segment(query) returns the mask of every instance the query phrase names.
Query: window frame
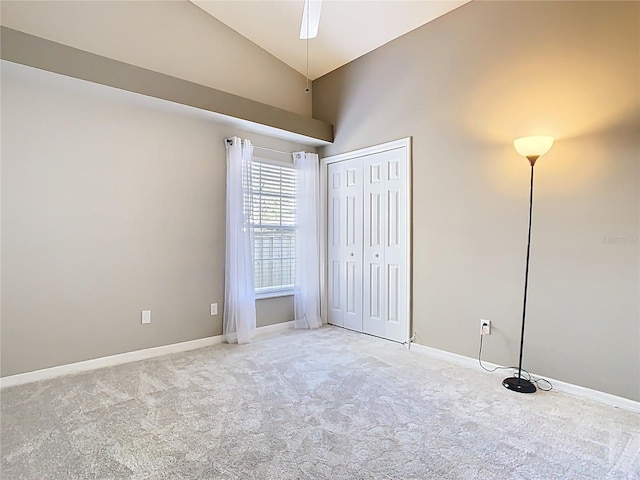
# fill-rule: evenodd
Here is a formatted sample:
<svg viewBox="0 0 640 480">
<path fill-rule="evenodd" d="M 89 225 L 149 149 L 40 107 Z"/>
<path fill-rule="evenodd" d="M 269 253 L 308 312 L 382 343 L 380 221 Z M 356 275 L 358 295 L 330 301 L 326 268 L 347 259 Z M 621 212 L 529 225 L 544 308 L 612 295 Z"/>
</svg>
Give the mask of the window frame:
<svg viewBox="0 0 640 480">
<path fill-rule="evenodd" d="M 294 285 L 288 286 L 278 286 L 257 288 L 254 284 L 254 294 L 256 300 L 289 296 L 294 296 Z M 253 155 L 251 161 L 252 162 L 265 164 L 292 169 L 295 173 L 297 175 L 294 162 L 289 162 L 272 159 L 266 157 Z M 253 233 L 255 236 L 254 226 L 250 224 Z M 297 229 L 297 225 L 293 225 L 294 233 Z M 254 264 L 255 262 L 255 245 L 254 247 Z M 294 255 L 294 263 L 298 257 Z M 297 198 L 294 197 L 296 201 L 296 209 L 297 207 Z M 251 183 L 249 180 L 249 188 L 251 188 Z M 297 184 L 297 179 L 293 183 Z"/>
</svg>

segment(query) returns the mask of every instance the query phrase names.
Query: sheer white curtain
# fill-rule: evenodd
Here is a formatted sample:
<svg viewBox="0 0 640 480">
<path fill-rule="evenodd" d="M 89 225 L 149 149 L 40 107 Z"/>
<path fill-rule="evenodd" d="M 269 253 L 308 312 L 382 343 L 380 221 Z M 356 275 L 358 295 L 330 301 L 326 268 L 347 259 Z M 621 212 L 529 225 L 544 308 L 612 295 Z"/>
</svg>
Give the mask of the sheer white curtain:
<svg viewBox="0 0 640 480">
<path fill-rule="evenodd" d="M 253 264 L 254 252 L 253 234 L 249 226 L 250 205 L 245 204 L 244 191 L 248 186 L 253 148 L 250 141 L 233 137 L 226 140 L 227 183 L 226 202 L 226 250 L 225 273 L 225 299 L 223 323 L 223 341 L 230 343 L 249 343 L 254 336 L 256 327 L 256 318 Z"/>
<path fill-rule="evenodd" d="M 294 293 L 295 328 L 313 329 L 321 326 L 320 307 L 319 212 L 319 168 L 318 155 L 313 153 L 295 152 L 294 157 L 296 173 L 296 275 Z"/>
</svg>

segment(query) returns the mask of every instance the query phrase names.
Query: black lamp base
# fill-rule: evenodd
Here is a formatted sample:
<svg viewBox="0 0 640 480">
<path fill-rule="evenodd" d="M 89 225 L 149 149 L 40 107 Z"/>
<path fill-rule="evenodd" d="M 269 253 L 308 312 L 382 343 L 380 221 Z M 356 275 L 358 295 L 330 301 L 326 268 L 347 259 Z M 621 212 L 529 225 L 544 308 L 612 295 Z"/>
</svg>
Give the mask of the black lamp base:
<svg viewBox="0 0 640 480">
<path fill-rule="evenodd" d="M 509 377 L 503 380 L 502 385 L 507 389 L 521 393 L 535 393 L 536 389 L 535 385 L 531 382 L 527 380 L 521 378 L 513 377 Z"/>
</svg>

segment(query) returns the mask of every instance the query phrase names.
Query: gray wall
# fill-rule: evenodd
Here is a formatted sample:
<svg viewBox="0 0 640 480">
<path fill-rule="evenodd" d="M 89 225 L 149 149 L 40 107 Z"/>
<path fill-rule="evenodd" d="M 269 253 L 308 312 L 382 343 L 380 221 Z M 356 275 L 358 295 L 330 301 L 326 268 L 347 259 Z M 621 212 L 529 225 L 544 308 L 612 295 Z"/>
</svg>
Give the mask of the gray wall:
<svg viewBox="0 0 640 480">
<path fill-rule="evenodd" d="M 483 358 L 507 366 L 517 364 L 526 242 L 529 165 L 512 147 L 513 138 L 543 133 L 557 137 L 553 149 L 537 163 L 528 315 L 524 367 L 540 374 L 640 401 L 639 168 L 640 161 L 639 74 L 640 3 L 634 2 L 472 2 L 315 81 L 313 115 L 336 125 L 336 143 L 324 148 L 324 156 L 413 135 L 413 323 L 418 343 L 472 357 L 478 354 L 480 318 L 493 320 L 493 335 L 486 338 Z"/>
<path fill-rule="evenodd" d="M 225 137 L 236 135 L 251 139 L 255 144 L 289 151 L 310 149 L 217 124 L 202 112 L 17 65 L 2 64 L 1 196 L 2 244 L 1 352 L 2 376 L 145 348 L 221 334 L 224 293 L 225 233 Z M 292 298 L 258 301 L 259 326 L 292 320 Z M 152 309 L 152 324 L 142 326 L 140 317 L 142 309 Z M 219 302 L 219 316 L 209 316 L 209 304 Z"/>
<path fill-rule="evenodd" d="M 311 97 L 305 93 L 305 77 L 187 0 L 104 1 L 57 1 L 3 0 L 0 4 L 2 25 L 79 49 L 221 90 L 297 113 L 309 116 L 311 111 Z"/>
<path fill-rule="evenodd" d="M 294 296 L 284 296 L 257 300 L 256 304 L 257 326 L 260 327 L 272 325 L 295 319 L 294 318 Z M 308 147 L 306 150 L 309 151 Z"/>
</svg>

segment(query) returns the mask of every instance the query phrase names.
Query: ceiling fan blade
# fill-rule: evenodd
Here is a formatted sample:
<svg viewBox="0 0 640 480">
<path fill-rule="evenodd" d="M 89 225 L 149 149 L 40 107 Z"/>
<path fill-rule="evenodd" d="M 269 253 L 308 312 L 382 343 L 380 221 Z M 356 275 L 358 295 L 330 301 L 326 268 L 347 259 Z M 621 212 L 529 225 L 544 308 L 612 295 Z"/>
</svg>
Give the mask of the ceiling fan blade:
<svg viewBox="0 0 640 480">
<path fill-rule="evenodd" d="M 304 5 L 304 9 L 301 22 L 300 39 L 309 39 L 317 37 L 322 4 L 322 0 L 305 0 Z"/>
</svg>

